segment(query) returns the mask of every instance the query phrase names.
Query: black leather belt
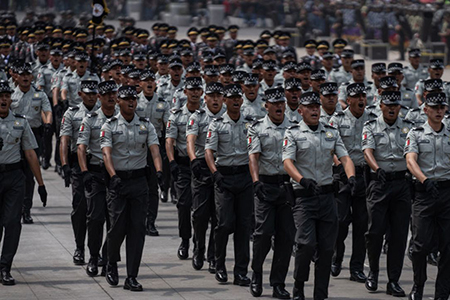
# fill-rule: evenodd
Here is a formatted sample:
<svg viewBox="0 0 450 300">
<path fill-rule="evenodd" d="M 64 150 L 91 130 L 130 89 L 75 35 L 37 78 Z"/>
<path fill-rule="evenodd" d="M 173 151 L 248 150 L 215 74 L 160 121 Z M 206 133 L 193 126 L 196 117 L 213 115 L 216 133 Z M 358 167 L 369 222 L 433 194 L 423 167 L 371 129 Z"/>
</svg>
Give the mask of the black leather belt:
<svg viewBox="0 0 450 300">
<path fill-rule="evenodd" d="M 102 167 L 99 165 L 88 164 L 87 167 L 89 171 L 94 172 L 101 173 L 102 171 Z"/>
<path fill-rule="evenodd" d="M 242 173 L 249 172 L 249 166 L 247 165 L 240 165 L 238 166 L 226 166 L 217 167 L 218 171 L 223 175 L 229 175 L 238 174 Z"/>
<path fill-rule="evenodd" d="M 19 162 L 11 164 L 0 164 L 0 172 L 6 172 L 15 170 L 22 169 L 22 162 L 19 161 Z"/>
<path fill-rule="evenodd" d="M 309 197 L 314 196 L 312 191 L 304 189 L 295 189 L 294 192 L 295 197 Z M 332 184 L 328 185 L 320 186 L 320 194 L 325 194 L 332 193 L 334 192 L 334 188 Z"/>
<path fill-rule="evenodd" d="M 145 168 L 140 169 L 127 171 L 116 171 L 116 175 L 122 179 L 122 180 L 133 179 L 137 178 L 144 177 L 146 176 L 146 172 Z"/>
<path fill-rule="evenodd" d="M 386 179 L 387 181 L 400 180 L 405 179 L 405 177 L 406 171 L 399 171 L 397 172 L 390 172 L 386 173 Z M 376 173 L 371 173 L 371 175 L 370 175 L 372 180 L 377 180 L 378 178 Z"/>
<path fill-rule="evenodd" d="M 447 180 L 443 181 L 434 181 L 437 183 L 438 187 L 438 188 L 442 188 L 442 189 L 446 188 L 450 188 L 450 180 Z M 423 184 L 417 181 L 415 185 L 416 192 L 417 191 L 422 192 L 426 191 L 426 190 Z"/>
<path fill-rule="evenodd" d="M 273 184 L 278 184 L 291 181 L 289 175 L 259 175 L 259 180 L 264 183 Z"/>
</svg>

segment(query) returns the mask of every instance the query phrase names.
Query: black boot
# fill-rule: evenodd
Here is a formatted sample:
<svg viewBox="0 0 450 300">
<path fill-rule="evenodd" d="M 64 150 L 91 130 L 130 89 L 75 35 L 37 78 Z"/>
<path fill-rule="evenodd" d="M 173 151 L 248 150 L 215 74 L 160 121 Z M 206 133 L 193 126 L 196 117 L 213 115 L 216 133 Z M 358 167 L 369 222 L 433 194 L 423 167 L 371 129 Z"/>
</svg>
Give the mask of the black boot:
<svg viewBox="0 0 450 300">
<path fill-rule="evenodd" d="M 250 293 L 251 293 L 253 297 L 260 297 L 262 293 L 263 289 L 262 284 L 262 273 L 259 273 L 253 272 L 252 279 L 250 286 Z"/>
</svg>

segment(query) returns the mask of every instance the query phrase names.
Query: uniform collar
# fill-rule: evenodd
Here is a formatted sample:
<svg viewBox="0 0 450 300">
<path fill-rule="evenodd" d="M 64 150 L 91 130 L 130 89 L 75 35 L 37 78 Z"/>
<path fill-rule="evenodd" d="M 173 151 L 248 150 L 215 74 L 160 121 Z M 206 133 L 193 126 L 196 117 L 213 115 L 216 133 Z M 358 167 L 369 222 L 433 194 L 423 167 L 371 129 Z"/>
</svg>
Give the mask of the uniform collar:
<svg viewBox="0 0 450 300">
<path fill-rule="evenodd" d="M 6 121 L 10 121 L 15 120 L 15 118 L 14 114 L 11 110 L 11 108 L 8 113 L 8 116 L 5 118 L 1 120 Z"/>
<path fill-rule="evenodd" d="M 391 126 L 390 126 L 385 122 L 382 113 L 377 119 L 378 124 L 382 132 L 390 127 L 394 127 L 401 128 L 402 122 L 400 118 L 401 117 L 397 117 L 397 119 L 393 125 Z"/>
<path fill-rule="evenodd" d="M 262 100 L 260 95 L 257 91 L 257 97 L 252 101 L 247 98 L 245 94 L 244 93 L 242 97 L 244 101 L 244 103 L 249 104 L 253 104 L 259 102 L 259 100 Z"/>
<path fill-rule="evenodd" d="M 437 136 L 442 135 L 449 136 L 448 129 L 443 123 L 443 129 L 439 132 L 435 132 L 431 127 L 427 120 L 422 126 L 423 129 L 424 127 L 424 134 L 428 135 L 429 134 L 435 135 Z"/>
<path fill-rule="evenodd" d="M 352 113 L 349 108 L 346 108 L 343 112 L 351 119 L 359 120 L 364 119 L 367 114 L 365 110 L 360 118 L 356 118 Z"/>
<path fill-rule="evenodd" d="M 298 125 L 299 125 L 301 131 L 304 132 L 313 132 L 311 133 L 317 132 L 321 132 L 325 131 L 325 128 L 321 121 L 320 123 L 319 121 L 318 128 L 316 131 L 311 130 L 308 125 L 303 121 L 305 120 L 301 120 Z"/>
<path fill-rule="evenodd" d="M 281 129 L 285 129 L 290 126 L 290 122 L 289 122 L 287 117 L 285 114 L 283 122 L 279 125 L 278 126 L 271 121 L 268 115 L 266 115 L 263 119 L 263 125 L 264 123 L 265 127 L 270 128 Z"/>
<path fill-rule="evenodd" d="M 226 109 L 223 104 L 221 110 L 217 113 L 215 114 L 210 111 L 206 105 L 205 104 L 204 109 L 208 116 L 214 117 L 218 117 L 223 115 L 226 111 Z"/>
<path fill-rule="evenodd" d="M 119 125 L 121 125 L 123 124 L 127 126 L 130 125 L 138 124 L 139 122 L 139 115 L 138 117 L 135 113 L 133 120 L 130 122 L 129 122 L 126 120 L 125 119 L 120 112 L 119 112 L 117 116 Z"/>
<path fill-rule="evenodd" d="M 236 124 L 243 123 L 244 121 L 244 117 L 242 113 L 241 113 L 238 121 L 236 122 L 230 118 L 227 112 L 226 111 L 223 115 L 223 119 L 225 123 L 229 123 Z"/>
</svg>

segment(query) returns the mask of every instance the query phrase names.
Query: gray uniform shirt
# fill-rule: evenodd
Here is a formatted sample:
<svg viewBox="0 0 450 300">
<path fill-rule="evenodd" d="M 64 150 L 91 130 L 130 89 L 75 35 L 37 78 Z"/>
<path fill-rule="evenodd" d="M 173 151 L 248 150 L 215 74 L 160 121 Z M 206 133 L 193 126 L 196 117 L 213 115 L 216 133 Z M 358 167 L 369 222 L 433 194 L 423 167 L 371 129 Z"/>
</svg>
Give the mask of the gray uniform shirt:
<svg viewBox="0 0 450 300">
<path fill-rule="evenodd" d="M 404 147 L 407 134 L 413 126 L 413 123 L 409 121 L 404 121 L 400 118 L 397 118 L 396 122 L 390 127 L 384 120 L 383 116 L 381 116 L 376 119 L 366 122 L 363 129 L 362 138 L 362 150 L 369 149 L 373 149 L 373 155 L 379 166 L 381 168 L 387 172 L 391 172 L 406 171 L 406 161 L 403 155 Z"/>
<path fill-rule="evenodd" d="M 170 111 L 170 105 L 156 94 L 155 92 L 152 99 L 148 100 L 142 92 L 139 95 L 138 101 L 136 109 L 136 114 L 141 117 L 149 118 L 157 133 L 158 137 L 162 137 L 163 130 L 169 119 Z"/>
<path fill-rule="evenodd" d="M 23 93 L 20 89 L 18 85 L 11 96 L 12 102 L 11 106 L 11 110 L 16 114 L 24 115 L 27 119 L 29 123 L 32 128 L 39 128 L 42 124 L 42 120 L 41 111 L 50 112 L 52 111 L 49 99 L 44 92 L 36 89 L 31 86 L 29 92 Z"/>
<path fill-rule="evenodd" d="M 184 89 L 184 82 L 182 79 L 177 86 L 173 85 L 171 80 L 170 80 L 163 83 L 158 87 L 157 92 L 159 97 L 163 99 L 171 105 L 172 108 L 172 103 L 174 103 L 174 98 L 173 100 L 174 94 L 175 92 L 180 89 Z"/>
<path fill-rule="evenodd" d="M 263 118 L 267 113 L 267 111 L 265 107 L 265 102 L 260 95 L 256 95 L 258 96 L 252 101 L 248 100 L 244 93 L 243 97 L 243 103 L 241 107 L 241 113 L 248 117 L 256 120 L 259 119 Z"/>
<path fill-rule="evenodd" d="M 82 101 L 82 100 L 78 93 L 80 89 L 81 81 L 86 80 L 92 80 L 100 82 L 98 75 L 90 73 L 90 71 L 86 71 L 84 75 L 81 78 L 75 70 L 74 72 L 68 73 L 64 76 L 61 88 L 61 90 L 68 90 L 67 98 L 69 106 L 72 107 L 79 105 Z"/>
<path fill-rule="evenodd" d="M 217 114 L 213 114 L 206 106 L 204 109 L 200 109 L 193 113 L 190 117 L 187 126 L 186 132 L 186 136 L 191 135 L 197 136 L 195 144 L 195 156 L 198 158 L 204 158 L 205 154 L 205 144 L 208 131 L 208 127 L 212 120 L 222 116 L 225 113 L 226 109 L 224 106 Z"/>
<path fill-rule="evenodd" d="M 60 136 L 69 136 L 71 140 L 70 151 L 74 154 L 77 150 L 77 144 L 78 136 L 80 131 L 80 127 L 84 118 L 89 112 L 97 110 L 96 106 L 92 110 L 88 110 L 82 102 L 79 106 L 75 107 L 70 107 L 64 114 L 61 124 Z"/>
<path fill-rule="evenodd" d="M 299 123 L 302 119 L 302 117 L 298 111 L 298 108 L 294 110 L 293 110 L 286 104 L 285 113 L 285 115 L 291 122 L 295 123 Z"/>
<path fill-rule="evenodd" d="M 332 184 L 333 180 L 332 175 L 333 155 L 336 154 L 338 158 L 348 155 L 347 151 L 337 129 L 329 125 L 325 125 L 319 122 L 318 130 L 312 131 L 302 120 L 299 124 L 291 127 L 286 130 L 282 150 L 282 160 L 290 159 L 294 161 L 294 164 L 303 177 L 315 180 L 319 186 Z M 299 183 L 291 179 L 294 189 L 304 189 Z"/>
<path fill-rule="evenodd" d="M 19 162 L 21 159 L 21 150 L 29 150 L 39 148 L 28 121 L 24 116 L 16 115 L 9 111 L 7 118 L 0 118 L 0 136 L 3 140 L 3 146 L 0 152 L 0 164 L 11 164 Z"/>
<path fill-rule="evenodd" d="M 438 133 L 433 130 L 427 122 L 423 126 L 414 128 L 408 133 L 404 151 L 405 155 L 408 153 L 418 153 L 417 162 L 421 170 L 426 177 L 432 180 L 441 181 L 450 180 L 450 132 L 446 126 Z"/>
<path fill-rule="evenodd" d="M 355 166 L 363 166 L 365 162 L 364 156 L 362 150 L 361 139 L 364 123 L 369 120 L 377 117 L 364 112 L 362 116 L 358 119 L 352 114 L 348 108 L 341 112 L 337 112 L 330 120 L 329 124 L 337 128 L 339 132 L 343 142 Z"/>
<path fill-rule="evenodd" d="M 171 138 L 175 139 L 175 149 L 178 150 L 178 155 L 181 157 L 188 157 L 187 151 L 186 138 L 186 130 L 189 118 L 194 113 L 189 111 L 185 104 L 181 109 L 173 109 L 169 117 L 166 128 L 166 138 Z"/>
<path fill-rule="evenodd" d="M 55 73 L 63 68 L 63 64 L 60 64 L 60 65 L 56 70 L 50 62 L 49 64 L 45 65 L 43 65 L 39 71 L 38 76 L 37 74 L 36 85 L 37 87 L 42 86 L 48 98 L 52 98 L 52 87 L 53 83 L 52 80 L 53 76 Z"/>
<path fill-rule="evenodd" d="M 341 100 L 347 103 L 347 86 L 355 82 L 352 77 L 352 79 L 351 80 L 340 85 L 338 91 L 338 100 Z M 373 83 L 365 80 L 367 79 L 364 79 L 364 84 L 366 88 L 366 93 L 367 103 L 373 103 L 374 99 L 373 101 L 374 96 L 372 88 L 369 86 Z"/>
<path fill-rule="evenodd" d="M 271 121 L 268 115 L 263 118 L 255 122 L 248 130 L 248 153 L 250 154 L 259 153 L 259 174 L 264 175 L 285 175 L 286 173 L 283 166 L 282 157 L 282 151 L 284 135 L 287 128 L 295 124 L 285 117 L 282 123 L 277 126 Z"/>
<path fill-rule="evenodd" d="M 87 114 L 82 121 L 79 130 L 77 145 L 85 145 L 88 147 L 87 151 L 92 156 L 89 163 L 93 165 L 99 165 L 101 160 L 103 160 L 101 147 L 100 142 L 100 134 L 103 124 L 108 120 L 101 108 L 91 113 L 87 113 Z M 120 111 L 116 110 L 113 115 L 117 115 Z"/>
<path fill-rule="evenodd" d="M 406 113 L 405 120 L 407 120 L 412 121 L 416 127 L 422 126 L 426 121 L 427 123 L 428 118 L 424 111 L 425 104 L 424 103 L 419 107 L 421 108 L 410 109 L 407 114 Z"/>
<path fill-rule="evenodd" d="M 345 70 L 342 65 L 339 69 L 333 69 L 330 73 L 328 80 L 328 81 L 332 82 L 336 82 L 339 87 L 342 83 L 350 81 L 352 78 L 352 73 L 350 72 L 345 71 Z"/>
<path fill-rule="evenodd" d="M 53 88 L 57 88 L 61 89 L 64 76 L 68 73 L 72 73 L 71 72 L 70 68 L 66 67 L 68 68 L 63 68 L 57 71 L 52 75 L 52 79 L 51 90 L 55 89 Z"/>
<path fill-rule="evenodd" d="M 139 118 L 135 113 L 133 120 L 130 122 L 126 121 L 120 113 L 119 114 L 106 121 L 102 126 L 100 135 L 101 139 L 101 148 L 110 147 L 112 148 L 111 156 L 115 171 L 128 171 L 142 169 L 147 165 L 147 157 L 148 147 L 159 144 L 157 135 L 153 126 L 149 120 L 145 118 Z"/>
<path fill-rule="evenodd" d="M 242 114 L 237 122 L 233 121 L 226 112 L 222 117 L 213 120 L 213 121 L 209 126 L 205 146 L 205 150 L 208 149 L 215 151 L 217 156 L 216 161 L 216 166 L 232 166 L 247 165 L 249 161 L 248 157 L 247 136 L 247 129 L 248 125 Z"/>
<path fill-rule="evenodd" d="M 428 69 L 424 66 L 421 63 L 418 68 L 414 69 L 411 65 L 405 66 L 403 70 L 404 78 L 402 83 L 405 87 L 413 90 L 414 89 L 417 82 L 421 79 L 426 79 L 428 76 Z"/>
</svg>

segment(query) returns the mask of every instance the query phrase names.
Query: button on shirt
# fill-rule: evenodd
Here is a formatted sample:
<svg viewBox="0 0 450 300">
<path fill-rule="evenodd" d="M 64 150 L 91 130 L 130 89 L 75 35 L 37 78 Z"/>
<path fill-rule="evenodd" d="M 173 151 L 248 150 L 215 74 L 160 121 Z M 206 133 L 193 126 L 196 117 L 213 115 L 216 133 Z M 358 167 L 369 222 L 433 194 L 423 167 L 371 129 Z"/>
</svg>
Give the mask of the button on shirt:
<svg viewBox="0 0 450 300">
<path fill-rule="evenodd" d="M 286 130 L 282 150 L 282 160 L 290 159 L 294 161 L 294 165 L 299 171 L 303 177 L 315 180 L 319 186 L 332 184 L 332 176 L 333 154 L 340 158 L 348 155 L 347 151 L 337 129 L 331 126 L 320 123 L 316 131 L 311 130 L 302 120 L 299 124 L 291 127 Z M 299 183 L 291 179 L 294 189 L 304 189 Z"/>
<path fill-rule="evenodd" d="M 408 121 L 402 121 L 401 118 L 397 118 L 396 122 L 390 127 L 384 120 L 383 116 L 381 116 L 376 119 L 366 122 L 363 129 L 362 138 L 362 150 L 369 149 L 374 149 L 373 154 L 380 168 L 388 172 L 406 171 L 406 161 L 403 155 L 404 147 L 407 134 L 413 126 L 413 123 Z"/>
<path fill-rule="evenodd" d="M 427 122 L 423 126 L 414 128 L 408 133 L 406 141 L 404 153 L 418 153 L 417 162 L 421 170 L 426 177 L 432 180 L 441 181 L 450 180 L 450 132 L 447 127 L 444 126 L 440 132 L 435 132 Z"/>
<path fill-rule="evenodd" d="M 355 166 L 363 166 L 365 163 L 364 155 L 363 155 L 361 143 L 361 139 L 364 123 L 370 119 L 370 115 L 365 112 L 363 114 L 360 118 L 356 118 L 350 111 L 347 107 L 343 112 L 336 113 L 330 120 L 329 124 L 337 128 L 339 132 L 343 142 Z"/>
<path fill-rule="evenodd" d="M 101 147 L 100 142 L 100 135 L 101 129 L 103 125 L 109 118 L 105 116 L 101 108 L 94 112 L 89 113 L 85 116 L 80 126 L 78 136 L 77 145 L 83 144 L 88 147 L 88 153 L 92 155 L 89 163 L 93 165 L 99 165 L 101 160 L 103 160 Z M 120 111 L 116 110 L 113 115 L 117 115 Z"/>
<path fill-rule="evenodd" d="M 283 167 L 282 156 L 283 139 L 286 129 L 294 124 L 285 117 L 282 123 L 279 125 L 274 124 L 267 114 L 263 119 L 259 120 L 249 127 L 248 134 L 248 153 L 251 154 L 259 153 L 259 174 L 264 175 L 283 175 L 287 174 Z"/>
<path fill-rule="evenodd" d="M 248 157 L 247 136 L 247 129 L 248 125 L 242 114 L 236 122 L 231 119 L 226 112 L 222 117 L 215 119 L 209 126 L 205 145 L 205 149 L 210 149 L 216 152 L 216 166 L 232 166 L 247 165 L 249 161 Z"/>
<path fill-rule="evenodd" d="M 14 115 L 10 110 L 6 118 L 0 118 L 0 136 L 3 140 L 3 146 L 0 152 L 0 165 L 5 164 L 11 164 L 19 162 L 21 159 L 21 150 L 29 150 L 38 148 L 37 143 L 27 119 Z"/>
<path fill-rule="evenodd" d="M 186 104 L 180 109 L 176 110 L 172 110 L 167 123 L 166 130 L 166 138 L 171 138 L 175 139 L 175 147 L 178 151 L 178 155 L 181 157 L 187 157 L 186 132 L 188 121 L 193 112 L 188 111 Z"/>
<path fill-rule="evenodd" d="M 75 153 L 77 150 L 77 143 L 80 127 L 84 118 L 89 112 L 97 110 L 95 106 L 92 110 L 88 110 L 82 102 L 79 106 L 69 108 L 64 114 L 61 124 L 60 136 L 69 136 L 71 139 L 71 143 L 70 147 L 71 153 Z"/>
<path fill-rule="evenodd" d="M 130 122 L 126 121 L 120 113 L 118 115 L 106 121 L 106 123 L 102 126 L 100 135 L 101 139 L 101 148 L 110 147 L 112 148 L 111 156 L 115 170 L 120 171 L 128 171 L 142 169 L 147 165 L 147 155 L 148 147 L 159 144 L 157 135 L 153 126 L 149 120 L 144 118 L 139 118 L 135 113 L 133 120 Z"/>
<path fill-rule="evenodd" d="M 193 135 L 197 136 L 195 144 L 195 156 L 198 158 L 204 158 L 205 154 L 205 144 L 208 131 L 208 127 L 212 120 L 222 116 L 225 113 L 226 109 L 224 106 L 217 114 L 214 114 L 206 107 L 203 109 L 198 110 L 191 115 L 188 122 L 186 132 L 186 136 Z"/>
<path fill-rule="evenodd" d="M 155 129 L 159 137 L 161 137 L 165 125 L 168 122 L 170 113 L 170 105 L 155 93 L 152 98 L 153 99 L 148 100 L 142 92 L 139 95 L 138 101 L 136 109 L 136 114 L 141 117 L 149 118 Z"/>
<path fill-rule="evenodd" d="M 32 128 L 39 128 L 42 124 L 42 120 L 41 111 L 48 112 L 52 112 L 49 100 L 45 93 L 41 91 L 35 89 L 31 86 L 29 91 L 25 93 L 22 92 L 18 86 L 17 86 L 11 96 L 12 101 L 11 108 L 14 114 L 24 115 L 27 119 L 29 123 Z"/>
</svg>

